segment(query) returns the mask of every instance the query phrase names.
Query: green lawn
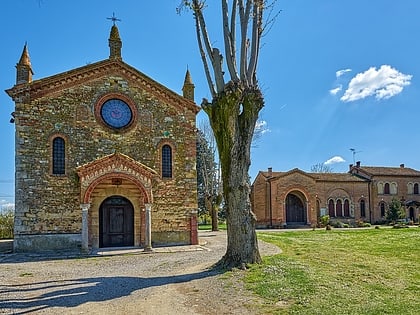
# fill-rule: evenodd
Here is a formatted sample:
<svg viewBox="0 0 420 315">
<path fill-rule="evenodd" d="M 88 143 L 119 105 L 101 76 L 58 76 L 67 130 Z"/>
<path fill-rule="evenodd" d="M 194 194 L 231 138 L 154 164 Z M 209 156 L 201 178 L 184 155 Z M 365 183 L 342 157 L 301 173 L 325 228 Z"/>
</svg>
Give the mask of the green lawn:
<svg viewBox="0 0 420 315">
<path fill-rule="evenodd" d="M 263 264 L 253 266 L 246 274 L 245 279 L 247 287 L 266 299 L 266 303 L 261 312 L 265 314 L 383 314 L 420 314 L 420 227 L 405 229 L 393 229 L 339 230 L 295 231 L 272 233 L 258 233 L 259 238 L 277 245 L 283 250 L 281 254 L 265 258 Z"/>
<path fill-rule="evenodd" d="M 211 224 L 199 224 L 198 226 L 198 230 L 211 230 L 212 226 Z M 226 224 L 219 224 L 218 226 L 219 230 L 226 230 Z"/>
</svg>

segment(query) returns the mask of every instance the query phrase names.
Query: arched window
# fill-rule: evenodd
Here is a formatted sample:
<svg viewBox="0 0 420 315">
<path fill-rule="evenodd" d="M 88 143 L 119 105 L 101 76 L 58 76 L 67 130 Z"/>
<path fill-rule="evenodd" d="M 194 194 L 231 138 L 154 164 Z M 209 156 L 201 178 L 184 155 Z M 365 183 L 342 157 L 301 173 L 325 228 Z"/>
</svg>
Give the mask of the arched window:
<svg viewBox="0 0 420 315">
<path fill-rule="evenodd" d="M 397 188 L 397 184 L 395 183 L 391 183 L 390 188 L 390 194 L 395 195 L 396 195 L 398 190 Z"/>
<path fill-rule="evenodd" d="M 342 202 L 339 198 L 339 200 L 337 200 L 336 207 L 336 214 L 338 217 L 342 217 L 343 215 L 342 206 Z"/>
<path fill-rule="evenodd" d="M 172 150 L 171 146 L 167 145 L 163 145 L 161 151 L 161 162 L 162 178 L 172 178 Z"/>
<path fill-rule="evenodd" d="M 381 217 L 385 217 L 385 204 L 383 201 L 380 205 Z"/>
<path fill-rule="evenodd" d="M 344 216 L 346 217 L 350 217 L 350 208 L 349 201 L 347 198 L 344 202 Z"/>
<path fill-rule="evenodd" d="M 331 199 L 330 199 L 328 204 L 329 214 L 330 217 L 335 217 L 335 212 L 334 201 Z"/>
<path fill-rule="evenodd" d="M 385 183 L 384 188 L 384 194 L 390 194 L 390 187 L 389 183 Z"/>
<path fill-rule="evenodd" d="M 409 194 L 413 194 L 413 182 L 412 184 L 411 182 L 407 184 L 407 193 Z"/>
<path fill-rule="evenodd" d="M 365 201 L 366 200 L 361 200 L 360 203 L 360 215 L 361 217 L 365 217 L 366 216 Z"/>
<path fill-rule="evenodd" d="M 417 183 L 415 183 L 413 189 L 413 193 L 415 194 L 419 194 L 419 184 Z"/>
<path fill-rule="evenodd" d="M 52 142 L 52 174 L 57 175 L 64 175 L 65 173 L 65 140 L 61 137 L 55 137 Z"/>
<path fill-rule="evenodd" d="M 383 194 L 384 192 L 384 186 L 382 182 L 380 182 L 377 184 L 378 190 L 378 194 Z"/>
</svg>

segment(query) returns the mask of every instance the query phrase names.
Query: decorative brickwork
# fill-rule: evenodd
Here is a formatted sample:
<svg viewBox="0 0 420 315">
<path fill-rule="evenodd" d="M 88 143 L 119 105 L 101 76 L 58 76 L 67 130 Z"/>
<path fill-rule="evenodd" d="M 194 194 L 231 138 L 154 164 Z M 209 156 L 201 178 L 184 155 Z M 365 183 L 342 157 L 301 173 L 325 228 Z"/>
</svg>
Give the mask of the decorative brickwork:
<svg viewBox="0 0 420 315">
<path fill-rule="evenodd" d="M 195 118 L 199 109 L 192 100 L 173 92 L 122 61 L 119 54 L 118 30 L 114 24 L 109 41 L 117 39 L 117 46 L 110 45 L 110 59 L 102 61 L 39 80 L 18 84 L 6 91 L 15 102 L 16 160 L 16 198 L 15 251 L 30 251 L 46 249 L 62 249 L 85 246 L 96 248 L 100 245 L 103 231 L 109 231 L 110 243 L 118 245 L 123 236 L 117 233 L 133 233 L 134 246 L 145 246 L 145 204 L 151 204 L 151 244 L 193 244 L 197 243 L 196 224 L 197 203 L 196 184 L 196 135 Z M 110 99 L 119 99 L 130 107 L 132 117 L 127 127 L 116 129 L 106 124 L 98 113 L 103 103 Z M 130 202 L 133 210 L 134 231 L 117 232 L 122 206 L 112 206 L 112 201 L 103 206 L 104 201 L 117 196 L 123 197 Z M 52 174 L 52 139 L 58 135 L 65 140 L 65 174 L 58 176 Z M 163 143 L 169 143 L 173 149 L 172 163 L 173 175 L 171 179 L 161 180 L 160 150 Z M 116 119 L 122 114 L 117 107 L 107 114 Z M 29 56 L 25 45 L 24 56 Z M 110 216 L 110 222 L 102 222 Z M 88 213 L 82 217 L 82 210 Z"/>
</svg>

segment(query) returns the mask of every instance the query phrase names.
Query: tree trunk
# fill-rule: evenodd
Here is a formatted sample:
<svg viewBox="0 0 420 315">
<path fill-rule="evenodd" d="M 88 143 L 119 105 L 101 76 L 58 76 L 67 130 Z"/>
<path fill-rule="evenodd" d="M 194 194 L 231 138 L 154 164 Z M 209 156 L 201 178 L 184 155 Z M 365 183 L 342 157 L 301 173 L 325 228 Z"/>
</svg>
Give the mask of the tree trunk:
<svg viewBox="0 0 420 315">
<path fill-rule="evenodd" d="M 209 118 L 218 147 L 222 173 L 223 185 L 223 193 L 225 202 L 227 221 L 227 249 L 226 253 L 219 263 L 220 267 L 230 269 L 234 267 L 246 268 L 247 264 L 261 262 L 255 229 L 256 219 L 251 209 L 250 196 L 250 181 L 248 172 L 250 164 L 250 148 L 253 134 L 259 111 L 263 106 L 263 98 L 259 89 L 244 88 L 240 83 L 229 82 L 225 87 L 225 91 L 213 99 L 213 103 L 203 103 L 203 107 Z"/>
<path fill-rule="evenodd" d="M 212 231 L 218 231 L 218 210 L 217 205 L 214 205 L 214 203 L 211 207 L 211 211 L 212 227 Z"/>
</svg>

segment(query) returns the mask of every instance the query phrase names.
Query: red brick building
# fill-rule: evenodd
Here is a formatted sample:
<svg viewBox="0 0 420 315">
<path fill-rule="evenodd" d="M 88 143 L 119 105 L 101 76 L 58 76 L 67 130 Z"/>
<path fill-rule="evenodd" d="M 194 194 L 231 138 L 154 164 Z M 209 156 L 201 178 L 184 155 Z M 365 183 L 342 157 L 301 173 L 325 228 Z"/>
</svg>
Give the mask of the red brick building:
<svg viewBox="0 0 420 315">
<path fill-rule="evenodd" d="M 402 201 L 408 218 L 418 222 L 420 205 L 419 187 L 420 183 L 420 171 L 405 167 L 402 163 L 399 167 L 381 167 L 361 166 L 360 161 L 355 165 L 350 165 L 349 173 L 309 173 L 296 169 L 285 172 L 273 172 L 271 168 L 264 172 L 259 172 L 252 186 L 252 202 L 253 210 L 257 218 L 257 227 L 283 227 L 316 225 L 322 215 L 327 214 L 334 219 L 349 223 L 359 220 L 372 223 L 384 221 L 386 210 L 392 199 L 396 198 Z"/>
<path fill-rule="evenodd" d="M 113 25 L 109 37 L 110 58 L 38 80 L 32 80 L 33 71 L 26 44 L 17 66 L 16 85 L 5 92 L 15 101 L 14 119 L 16 136 L 15 233 L 14 247 L 16 251 L 32 251 L 48 249 L 91 248 L 122 246 L 133 246 L 149 248 L 153 245 L 166 244 L 197 244 L 196 143 L 196 118 L 199 108 L 194 102 L 194 87 L 188 70 L 185 77 L 182 96 L 165 87 L 123 61 L 121 55 L 122 43 L 117 26 Z"/>
</svg>

